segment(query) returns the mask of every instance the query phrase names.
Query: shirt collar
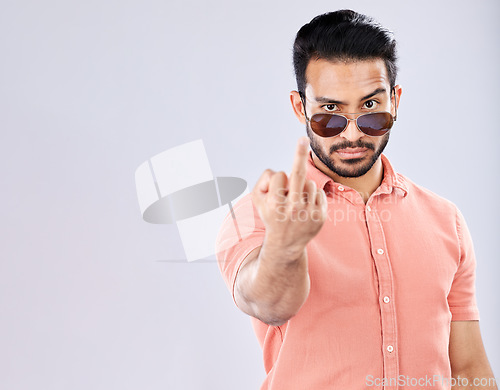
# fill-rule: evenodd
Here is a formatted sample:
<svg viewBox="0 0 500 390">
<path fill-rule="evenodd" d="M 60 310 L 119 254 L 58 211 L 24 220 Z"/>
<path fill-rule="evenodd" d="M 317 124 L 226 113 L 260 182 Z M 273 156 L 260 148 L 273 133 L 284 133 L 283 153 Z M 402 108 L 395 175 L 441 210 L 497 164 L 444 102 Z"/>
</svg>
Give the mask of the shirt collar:
<svg viewBox="0 0 500 390">
<path fill-rule="evenodd" d="M 404 197 L 408 194 L 408 186 L 403 176 L 395 172 L 394 168 L 387 157 L 382 153 L 380 157 L 383 165 L 384 175 L 382 182 L 376 191 L 379 193 L 391 193 L 393 190 L 397 194 Z M 323 189 L 328 196 L 328 194 L 338 190 L 339 186 L 345 188 L 346 186 L 341 185 L 317 168 L 314 163 L 312 157 L 312 151 L 309 151 L 307 165 L 307 173 L 306 177 L 315 181 L 318 187 Z"/>
</svg>

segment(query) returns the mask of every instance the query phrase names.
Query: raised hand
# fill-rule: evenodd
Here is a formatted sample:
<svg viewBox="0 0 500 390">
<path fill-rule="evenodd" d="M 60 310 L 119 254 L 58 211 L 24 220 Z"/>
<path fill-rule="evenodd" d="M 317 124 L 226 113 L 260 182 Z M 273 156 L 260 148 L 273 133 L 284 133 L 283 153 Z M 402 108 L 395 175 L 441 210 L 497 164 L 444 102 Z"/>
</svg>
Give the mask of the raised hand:
<svg viewBox="0 0 500 390">
<path fill-rule="evenodd" d="M 307 137 L 301 137 L 298 142 L 290 178 L 282 171 L 278 172 L 268 169 L 264 171 L 252 191 L 252 198 L 266 229 L 266 240 L 272 240 L 273 244 L 288 249 L 301 250 L 319 231 L 327 217 L 327 200 L 326 195 L 322 189 L 317 189 L 314 180 L 306 180 L 306 167 L 309 141 Z"/>
</svg>

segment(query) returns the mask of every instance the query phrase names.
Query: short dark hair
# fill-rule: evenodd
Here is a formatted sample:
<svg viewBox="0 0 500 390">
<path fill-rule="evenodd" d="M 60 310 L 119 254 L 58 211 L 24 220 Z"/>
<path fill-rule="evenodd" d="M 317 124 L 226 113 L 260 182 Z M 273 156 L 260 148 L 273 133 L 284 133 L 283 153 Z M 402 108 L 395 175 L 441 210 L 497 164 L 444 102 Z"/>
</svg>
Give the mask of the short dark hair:
<svg viewBox="0 0 500 390">
<path fill-rule="evenodd" d="M 298 91 L 304 92 L 306 84 L 306 69 L 311 59 L 324 59 L 334 61 L 350 61 L 367 60 L 379 58 L 384 60 L 386 67 L 391 89 L 395 86 L 397 71 L 397 63 L 396 43 L 393 33 L 378 23 L 372 18 L 354 11 L 345 9 L 327 13 L 317 16 L 299 30 L 296 36 L 293 48 L 293 61 Z"/>
</svg>

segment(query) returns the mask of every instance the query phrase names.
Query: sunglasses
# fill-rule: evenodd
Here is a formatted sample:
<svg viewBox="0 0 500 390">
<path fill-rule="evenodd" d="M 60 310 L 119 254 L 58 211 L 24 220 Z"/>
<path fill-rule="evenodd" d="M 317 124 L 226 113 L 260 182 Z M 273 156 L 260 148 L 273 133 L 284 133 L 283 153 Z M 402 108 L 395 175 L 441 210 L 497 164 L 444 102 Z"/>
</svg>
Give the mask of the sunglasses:
<svg viewBox="0 0 500 390">
<path fill-rule="evenodd" d="M 315 114 L 309 119 L 305 111 L 305 98 L 302 92 L 299 92 L 304 108 L 305 119 L 310 123 L 311 129 L 318 135 L 322 137 L 332 137 L 341 134 L 347 127 L 350 121 L 355 121 L 357 127 L 360 131 L 369 136 L 381 136 L 387 133 L 392 127 L 397 118 L 388 112 L 375 112 L 363 113 L 354 119 L 347 118 L 344 114 L 323 113 Z"/>
</svg>

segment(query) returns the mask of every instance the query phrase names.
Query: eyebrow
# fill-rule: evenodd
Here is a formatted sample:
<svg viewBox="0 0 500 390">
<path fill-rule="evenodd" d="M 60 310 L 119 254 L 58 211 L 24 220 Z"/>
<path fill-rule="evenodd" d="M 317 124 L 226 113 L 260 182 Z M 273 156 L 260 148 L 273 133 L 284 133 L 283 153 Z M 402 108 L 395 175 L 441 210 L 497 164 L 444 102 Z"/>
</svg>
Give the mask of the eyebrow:
<svg viewBox="0 0 500 390">
<path fill-rule="evenodd" d="M 342 105 L 347 105 L 347 103 L 340 101 L 327 97 L 317 97 L 316 96 L 315 101 L 319 103 L 326 103 Z M 360 102 L 368 99 L 378 94 L 386 92 L 386 88 L 378 88 L 366 96 L 365 96 L 360 99 Z"/>
</svg>

